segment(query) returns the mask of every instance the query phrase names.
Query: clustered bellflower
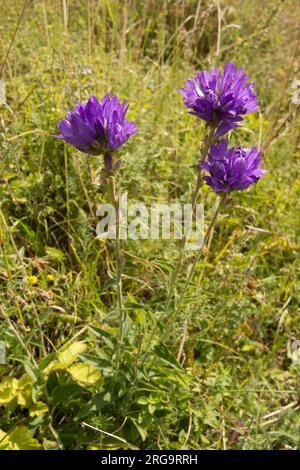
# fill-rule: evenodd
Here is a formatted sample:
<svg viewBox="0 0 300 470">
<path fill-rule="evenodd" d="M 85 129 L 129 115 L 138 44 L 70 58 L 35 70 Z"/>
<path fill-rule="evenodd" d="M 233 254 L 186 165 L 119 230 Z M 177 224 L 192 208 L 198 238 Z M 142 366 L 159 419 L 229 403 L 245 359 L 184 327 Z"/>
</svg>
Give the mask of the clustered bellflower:
<svg viewBox="0 0 300 470">
<path fill-rule="evenodd" d="M 261 168 L 262 159 L 257 147 L 254 147 L 250 150 L 240 147 L 228 149 L 228 139 L 224 139 L 215 145 L 211 145 L 209 152 L 207 161 L 202 160 L 200 166 L 208 172 L 209 176 L 202 177 L 210 187 L 216 192 L 228 192 L 232 190 L 242 190 L 247 188 L 264 176 L 265 170 Z"/>
<path fill-rule="evenodd" d="M 134 134 L 138 132 L 134 122 L 126 121 L 126 115 L 128 108 L 125 101 L 122 104 L 117 96 L 110 97 L 107 92 L 100 102 L 95 96 L 90 97 L 86 104 L 79 102 L 76 104 L 74 112 L 70 111 L 67 114 L 67 118 L 60 121 L 57 126 L 60 131 L 60 135 L 54 135 L 54 137 L 64 140 L 69 143 L 82 152 L 92 155 L 96 155 L 103 154 L 108 161 L 108 165 L 112 166 L 112 159 L 111 155 L 118 149 Z"/>
<path fill-rule="evenodd" d="M 259 110 L 256 94 L 253 89 L 254 83 L 248 83 L 248 75 L 244 73 L 243 68 L 236 68 L 234 63 L 230 62 L 225 65 L 223 74 L 216 66 L 212 73 L 205 70 L 197 74 L 194 80 L 188 80 L 186 89 L 183 88 L 180 90 L 184 98 L 184 103 L 186 107 L 192 110 L 191 113 L 216 127 L 216 136 L 221 137 L 230 130 L 239 127 L 239 122 L 243 120 L 243 115 Z"/>
</svg>

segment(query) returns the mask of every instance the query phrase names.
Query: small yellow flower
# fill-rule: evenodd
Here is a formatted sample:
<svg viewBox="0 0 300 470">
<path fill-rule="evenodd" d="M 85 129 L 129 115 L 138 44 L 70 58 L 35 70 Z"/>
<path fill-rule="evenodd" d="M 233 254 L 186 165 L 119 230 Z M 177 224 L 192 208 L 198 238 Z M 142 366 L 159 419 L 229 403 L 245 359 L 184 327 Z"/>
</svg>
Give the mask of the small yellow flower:
<svg viewBox="0 0 300 470">
<path fill-rule="evenodd" d="M 27 283 L 32 286 L 36 285 L 38 282 L 38 277 L 34 275 L 30 276 L 28 276 L 27 279 Z"/>
<path fill-rule="evenodd" d="M 54 276 L 52 274 L 48 274 L 47 277 L 47 281 L 50 282 L 54 281 Z"/>
</svg>

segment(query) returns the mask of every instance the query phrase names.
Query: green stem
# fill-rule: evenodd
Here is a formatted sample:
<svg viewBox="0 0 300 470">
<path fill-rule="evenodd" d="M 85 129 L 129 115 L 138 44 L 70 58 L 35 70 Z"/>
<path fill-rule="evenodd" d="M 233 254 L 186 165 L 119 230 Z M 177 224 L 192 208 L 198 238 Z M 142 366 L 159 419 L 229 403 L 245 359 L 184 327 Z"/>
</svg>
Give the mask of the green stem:
<svg viewBox="0 0 300 470">
<path fill-rule="evenodd" d="M 169 309 L 173 296 L 174 291 L 176 284 L 177 279 L 182 263 L 184 256 L 184 252 L 187 240 L 186 234 L 184 234 L 180 244 L 179 250 L 179 254 L 175 269 L 172 274 L 169 287 L 165 310 Z M 195 189 L 192 195 L 192 213 L 194 214 L 195 209 L 199 192 L 201 187 L 203 172 L 199 170 L 197 178 L 196 185 Z M 207 157 L 210 146 L 212 144 L 214 137 L 215 128 L 211 127 L 206 139 L 202 154 L 203 159 L 206 159 Z"/>
<path fill-rule="evenodd" d="M 117 295 L 119 314 L 119 338 L 116 356 L 117 368 L 120 362 L 120 358 L 124 336 L 125 320 L 125 316 L 123 304 L 122 281 L 122 264 L 121 260 L 120 237 L 120 231 L 119 224 L 120 226 L 119 213 L 119 206 L 118 197 L 116 192 L 115 177 L 113 176 L 109 176 L 109 184 L 111 200 L 113 206 L 115 210 L 116 220 L 116 236 L 115 245 L 116 263 L 117 285 Z"/>
</svg>

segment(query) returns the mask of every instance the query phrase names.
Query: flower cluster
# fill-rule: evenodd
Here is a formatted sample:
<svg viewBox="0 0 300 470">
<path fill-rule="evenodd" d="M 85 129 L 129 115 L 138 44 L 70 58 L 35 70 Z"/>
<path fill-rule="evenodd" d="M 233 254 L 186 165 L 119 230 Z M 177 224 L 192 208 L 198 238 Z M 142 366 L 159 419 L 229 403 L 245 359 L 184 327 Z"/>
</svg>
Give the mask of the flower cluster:
<svg viewBox="0 0 300 470">
<path fill-rule="evenodd" d="M 256 94 L 253 89 L 254 83 L 247 83 L 248 75 L 243 72 L 243 68 L 236 68 L 234 63 L 229 62 L 225 65 L 223 74 L 221 74 L 219 69 L 215 67 L 212 73 L 205 71 L 198 73 L 193 80 L 187 80 L 187 89 L 182 88 L 180 91 L 184 97 L 184 102 L 186 107 L 192 110 L 191 113 L 216 127 L 216 134 L 219 138 L 230 130 L 239 126 L 238 122 L 242 121 L 242 116 L 255 111 L 259 110 Z"/>
<path fill-rule="evenodd" d="M 126 121 L 126 115 L 128 108 L 125 101 L 122 104 L 117 96 L 111 97 L 106 93 L 100 102 L 94 96 L 90 97 L 86 104 L 78 102 L 73 113 L 70 110 L 67 114 L 67 118 L 60 121 L 57 126 L 61 133 L 53 136 L 64 140 L 72 145 L 82 152 L 93 155 L 103 154 L 105 155 L 110 154 L 117 150 L 127 141 L 129 137 L 137 132 L 134 122 Z"/>
<path fill-rule="evenodd" d="M 234 63 L 229 62 L 225 66 L 222 74 L 216 66 L 212 73 L 204 71 L 197 74 L 194 80 L 187 80 L 187 89 L 180 90 L 184 98 L 184 103 L 187 108 L 191 109 L 191 113 L 208 123 L 214 129 L 208 153 L 198 166 L 206 171 L 210 175 L 202 177 L 215 192 L 228 192 L 234 190 L 242 190 L 257 182 L 266 173 L 261 167 L 261 154 L 255 146 L 250 150 L 240 147 L 228 149 L 228 139 L 220 140 L 222 136 L 231 130 L 239 127 L 244 115 L 259 110 L 256 94 L 253 89 L 254 83 L 248 83 L 248 75 L 244 73 L 243 68 L 237 68 Z M 216 141 L 215 146 L 212 141 Z"/>
<path fill-rule="evenodd" d="M 215 192 L 228 192 L 232 190 L 242 190 L 257 182 L 265 172 L 261 167 L 261 154 L 256 146 L 250 150 L 240 147 L 228 149 L 228 138 L 215 145 L 211 145 L 209 152 L 207 161 L 202 159 L 201 163 L 201 167 L 209 173 L 209 176 L 202 177 Z"/>
</svg>

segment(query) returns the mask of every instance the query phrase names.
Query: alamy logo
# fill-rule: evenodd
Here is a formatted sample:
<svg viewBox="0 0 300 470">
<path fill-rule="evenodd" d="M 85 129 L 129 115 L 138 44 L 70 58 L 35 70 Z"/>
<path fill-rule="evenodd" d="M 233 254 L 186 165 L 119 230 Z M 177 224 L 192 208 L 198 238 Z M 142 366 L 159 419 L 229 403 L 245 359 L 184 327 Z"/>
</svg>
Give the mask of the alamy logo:
<svg viewBox="0 0 300 470">
<path fill-rule="evenodd" d="M 194 208 L 189 204 L 152 204 L 148 206 L 140 202 L 136 202 L 128 204 L 126 193 L 120 195 L 119 200 L 119 206 L 118 215 L 112 204 L 102 204 L 98 206 L 96 214 L 100 219 L 96 229 L 97 236 L 101 238 L 116 239 L 117 233 L 117 219 L 119 228 L 119 239 L 125 239 L 142 240 L 149 239 L 156 240 L 161 238 L 165 240 L 186 238 L 185 250 L 195 250 L 199 249 L 203 246 L 204 216 L 203 204 L 196 204 Z"/>
</svg>

